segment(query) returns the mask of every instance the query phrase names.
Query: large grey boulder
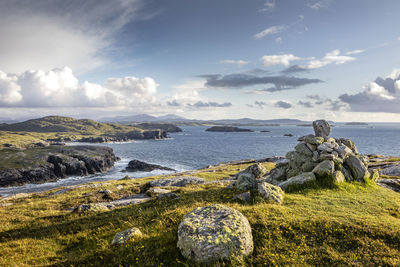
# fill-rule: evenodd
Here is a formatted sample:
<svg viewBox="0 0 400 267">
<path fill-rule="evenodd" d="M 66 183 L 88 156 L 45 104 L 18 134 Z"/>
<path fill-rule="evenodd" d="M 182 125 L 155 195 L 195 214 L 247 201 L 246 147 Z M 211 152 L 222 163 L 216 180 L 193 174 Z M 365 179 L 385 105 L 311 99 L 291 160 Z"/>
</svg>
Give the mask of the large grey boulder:
<svg viewBox="0 0 400 267">
<path fill-rule="evenodd" d="M 311 151 L 310 148 L 305 144 L 307 143 L 299 143 L 295 148 L 296 152 L 312 157 L 313 153 L 312 149 Z"/>
<path fill-rule="evenodd" d="M 395 166 L 388 167 L 381 170 L 380 169 L 380 174 L 391 176 L 400 176 L 400 165 L 393 165 Z"/>
<path fill-rule="evenodd" d="M 351 154 L 344 160 L 345 164 L 349 169 L 354 179 L 358 181 L 363 182 L 370 177 L 370 175 L 367 168 L 364 164 L 356 155 L 352 154 Z"/>
<path fill-rule="evenodd" d="M 118 233 L 115 235 L 112 241 L 111 245 L 122 245 L 132 240 L 136 237 L 138 237 L 142 236 L 142 234 L 140 230 L 138 228 L 134 227 L 134 228 L 129 229 Z"/>
<path fill-rule="evenodd" d="M 284 197 L 284 192 L 280 187 L 270 184 L 266 182 L 263 182 L 258 185 L 258 190 L 261 196 L 268 201 L 270 201 L 278 204 L 282 204 Z"/>
<path fill-rule="evenodd" d="M 253 239 L 250 225 L 246 217 L 241 213 L 235 209 L 218 204 L 209 206 L 196 208 L 186 215 L 178 228 L 178 241 L 177 245 L 183 256 L 198 263 L 210 263 L 218 260 L 244 256 L 251 254 L 253 250 Z"/>
<path fill-rule="evenodd" d="M 303 173 L 299 175 L 292 177 L 287 180 L 280 183 L 277 185 L 280 187 L 284 190 L 288 188 L 289 186 L 294 185 L 302 185 L 309 182 L 316 181 L 316 178 L 314 174 L 315 173 L 309 172 L 305 173 Z"/>
<path fill-rule="evenodd" d="M 259 178 L 263 177 L 267 172 L 267 170 L 264 166 L 259 163 L 255 164 L 254 164 L 248 167 L 244 170 L 238 173 L 237 176 L 238 178 L 240 175 L 240 174 L 244 173 L 253 175 L 256 179 Z"/>
<path fill-rule="evenodd" d="M 319 137 L 328 138 L 331 131 L 331 127 L 327 121 L 325 120 L 317 120 L 313 122 L 313 127 L 315 132 L 315 136 Z"/>
<path fill-rule="evenodd" d="M 327 160 L 325 160 L 317 165 L 313 170 L 312 172 L 314 173 L 317 178 L 322 178 L 331 177 L 335 170 L 333 161 Z"/>
<path fill-rule="evenodd" d="M 257 180 L 253 174 L 243 172 L 245 173 L 239 173 L 239 174 L 236 181 L 235 182 L 235 187 L 241 190 L 253 190 L 257 188 Z"/>
</svg>

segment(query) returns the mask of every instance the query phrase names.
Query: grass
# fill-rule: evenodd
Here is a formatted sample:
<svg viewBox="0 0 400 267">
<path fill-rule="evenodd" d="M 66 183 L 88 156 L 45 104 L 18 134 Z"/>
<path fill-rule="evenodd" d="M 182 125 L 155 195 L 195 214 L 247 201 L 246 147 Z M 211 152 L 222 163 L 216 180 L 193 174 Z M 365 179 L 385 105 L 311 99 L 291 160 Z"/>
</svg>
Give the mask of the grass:
<svg viewBox="0 0 400 267">
<path fill-rule="evenodd" d="M 214 266 L 284 266 L 315 265 L 400 266 L 400 194 L 371 184 L 342 184 L 332 189 L 320 188 L 308 189 L 292 193 L 287 193 L 283 206 L 267 203 L 259 196 L 253 197 L 251 204 L 243 204 L 233 198 L 239 191 L 226 188 L 226 183 L 216 183 L 172 189 L 181 197 L 177 200 L 171 199 L 155 200 L 135 206 L 121 208 L 111 211 L 81 215 L 72 213 L 67 209 L 82 203 L 104 201 L 98 191 L 104 189 L 110 189 L 117 198 L 139 192 L 145 182 L 158 177 L 140 179 L 111 181 L 96 188 L 76 188 L 61 195 L 49 196 L 49 192 L 34 194 L 12 201 L 14 205 L 0 208 L 0 266 L 29 266 L 33 265 L 46 266 L 187 266 L 194 265 L 182 257 L 177 246 L 177 228 L 184 215 L 196 207 L 219 203 L 232 207 L 240 211 L 248 218 L 252 228 L 255 247 L 253 254 L 243 260 L 223 261 L 215 263 Z M 210 180 L 219 180 L 247 167 L 249 165 L 223 165 L 210 169 L 202 170 L 195 175 Z M 132 227 L 138 227 L 144 235 L 120 247 L 110 247 L 110 242 L 116 233 Z M 264 165 L 270 169 L 274 165 L 269 163 Z M 117 185 L 124 185 L 119 191 Z"/>
</svg>

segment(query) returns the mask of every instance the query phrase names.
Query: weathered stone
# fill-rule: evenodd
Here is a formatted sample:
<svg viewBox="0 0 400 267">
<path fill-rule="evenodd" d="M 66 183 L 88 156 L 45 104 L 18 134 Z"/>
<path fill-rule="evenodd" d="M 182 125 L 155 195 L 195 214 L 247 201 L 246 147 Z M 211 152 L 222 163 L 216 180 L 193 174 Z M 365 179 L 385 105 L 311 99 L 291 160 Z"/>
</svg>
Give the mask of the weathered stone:
<svg viewBox="0 0 400 267">
<path fill-rule="evenodd" d="M 118 233 L 115 235 L 112 241 L 111 245 L 122 245 L 128 242 L 133 240 L 136 237 L 140 237 L 142 236 L 142 232 L 137 228 L 135 227 Z"/>
<path fill-rule="evenodd" d="M 158 187 L 169 186 L 180 187 L 184 187 L 188 185 L 203 184 L 205 183 L 205 180 L 202 178 L 191 176 L 180 176 L 176 177 L 167 179 L 161 179 L 148 182 L 147 185 L 151 187 Z"/>
<path fill-rule="evenodd" d="M 268 201 L 270 201 L 278 204 L 282 204 L 284 198 L 284 194 L 283 190 L 279 187 L 265 182 L 258 184 L 258 190 L 261 196 Z"/>
<path fill-rule="evenodd" d="M 304 172 L 308 172 L 312 171 L 312 170 L 315 166 L 313 162 L 309 161 L 310 162 L 306 162 L 301 166 L 301 170 Z"/>
<path fill-rule="evenodd" d="M 351 172 L 354 179 L 358 181 L 363 182 L 365 181 L 365 179 L 369 178 L 370 174 L 369 174 L 368 170 L 363 163 L 356 155 L 352 154 L 351 154 L 345 159 L 345 163 Z"/>
<path fill-rule="evenodd" d="M 348 155 L 352 153 L 352 150 L 346 146 L 344 145 L 342 145 L 337 148 L 335 148 L 335 151 L 338 153 L 339 157 L 343 159 L 344 158 Z"/>
<path fill-rule="evenodd" d="M 281 182 L 278 186 L 282 188 L 284 190 L 288 188 L 289 186 L 294 185 L 302 185 L 306 183 L 311 182 L 316 180 L 314 173 L 310 172 L 306 173 L 303 173 L 299 175 L 292 177 L 285 181 Z"/>
<path fill-rule="evenodd" d="M 346 146 L 350 149 L 356 154 L 358 154 L 358 152 L 354 142 L 352 140 L 344 138 L 340 138 L 340 143 Z"/>
<path fill-rule="evenodd" d="M 298 138 L 299 143 L 300 142 L 302 142 L 306 141 L 306 138 L 313 138 L 316 136 L 309 134 L 311 135 L 302 136 Z"/>
<path fill-rule="evenodd" d="M 177 245 L 184 257 L 199 263 L 211 263 L 223 259 L 228 259 L 234 257 L 242 257 L 251 254 L 253 250 L 253 241 L 250 224 L 245 216 L 235 209 L 217 204 L 209 206 L 196 208 L 186 215 L 178 228 L 178 241 Z"/>
<path fill-rule="evenodd" d="M 346 181 L 350 182 L 353 181 L 354 181 L 354 179 L 352 175 L 350 170 L 349 170 L 345 167 L 343 166 L 341 170 L 343 174 L 345 177 Z"/>
<path fill-rule="evenodd" d="M 324 143 L 320 145 L 316 148 L 320 151 L 329 153 L 333 152 L 333 149 L 329 147 L 328 147 L 326 143 Z"/>
<path fill-rule="evenodd" d="M 152 187 L 146 191 L 146 194 L 151 197 L 155 197 L 161 194 L 164 194 L 172 192 L 169 190 L 164 189 L 155 187 Z"/>
<path fill-rule="evenodd" d="M 273 169 L 272 169 L 269 174 L 268 179 L 272 181 L 280 181 L 285 179 L 286 177 L 286 167 L 278 167 Z"/>
<path fill-rule="evenodd" d="M 251 200 L 251 196 L 250 192 L 245 192 L 234 196 L 234 199 L 237 199 L 244 202 L 249 203 Z"/>
<path fill-rule="evenodd" d="M 398 179 L 380 179 L 377 183 L 377 185 L 400 193 L 400 180 Z"/>
<path fill-rule="evenodd" d="M 264 176 L 267 172 L 267 170 L 264 166 L 259 163 L 258 163 L 250 166 L 243 171 L 253 174 L 255 178 L 260 178 Z"/>
<path fill-rule="evenodd" d="M 241 190 L 253 190 L 257 188 L 257 181 L 254 175 L 250 173 L 242 172 L 244 173 L 239 173 L 239 174 L 235 183 L 235 187 Z"/>
<path fill-rule="evenodd" d="M 334 171 L 334 165 L 333 161 L 327 160 L 325 160 L 317 165 L 313 170 L 312 172 L 314 173 L 317 178 L 322 178 L 331 177 Z"/>
<path fill-rule="evenodd" d="M 339 183 L 341 183 L 345 181 L 345 177 L 343 173 L 340 171 L 335 171 L 332 176 L 334 182 Z"/>
<path fill-rule="evenodd" d="M 377 169 L 374 169 L 370 171 L 370 179 L 375 182 L 378 181 L 379 177 L 380 177 L 379 172 Z"/>
<path fill-rule="evenodd" d="M 150 172 L 154 170 L 158 170 L 175 171 L 174 169 L 158 165 L 155 164 L 151 164 L 137 160 L 133 160 L 129 162 L 127 168 L 126 166 L 126 171 L 131 172 Z"/>
<path fill-rule="evenodd" d="M 400 164 L 398 165 L 396 165 L 385 168 L 381 170 L 380 169 L 380 174 L 391 176 L 400 176 Z"/>
<path fill-rule="evenodd" d="M 73 211 L 73 212 L 78 213 L 88 213 L 95 212 L 108 211 L 109 209 L 106 205 L 98 203 L 91 203 L 87 204 L 82 204 L 76 207 Z"/>
<path fill-rule="evenodd" d="M 297 144 L 295 148 L 296 152 L 309 156 L 312 156 L 313 154 L 313 152 L 309 149 L 305 143 L 301 143 Z"/>
<path fill-rule="evenodd" d="M 322 152 L 324 153 L 321 153 L 318 159 L 318 161 L 322 162 L 323 161 L 327 160 L 331 160 L 333 161 L 335 157 L 333 154 L 330 154 L 326 152 Z"/>
<path fill-rule="evenodd" d="M 172 198 L 170 199 L 174 198 L 172 199 L 178 199 L 179 197 L 176 193 L 172 192 L 167 192 L 169 193 L 164 193 L 157 195 L 157 199 Z"/>
<path fill-rule="evenodd" d="M 326 138 L 329 137 L 330 131 L 331 133 L 331 128 L 329 124 L 326 120 L 317 120 L 313 122 L 313 127 L 315 132 L 315 136 L 320 137 Z"/>
<path fill-rule="evenodd" d="M 313 161 L 317 161 L 319 157 L 319 152 L 318 151 L 314 151 L 313 154 L 313 158 L 312 156 Z"/>
<path fill-rule="evenodd" d="M 359 155 L 361 154 L 357 155 L 357 156 L 363 163 L 367 168 L 369 164 L 369 158 L 367 156 L 363 155 Z"/>
<path fill-rule="evenodd" d="M 317 145 L 312 144 L 308 143 L 306 143 L 306 144 L 308 148 L 309 149 L 313 152 L 317 150 Z"/>
<path fill-rule="evenodd" d="M 317 137 L 313 135 L 309 135 L 305 137 L 304 141 L 307 143 L 312 144 L 317 146 L 323 143 L 324 142 L 324 138 L 322 137 Z"/>
</svg>

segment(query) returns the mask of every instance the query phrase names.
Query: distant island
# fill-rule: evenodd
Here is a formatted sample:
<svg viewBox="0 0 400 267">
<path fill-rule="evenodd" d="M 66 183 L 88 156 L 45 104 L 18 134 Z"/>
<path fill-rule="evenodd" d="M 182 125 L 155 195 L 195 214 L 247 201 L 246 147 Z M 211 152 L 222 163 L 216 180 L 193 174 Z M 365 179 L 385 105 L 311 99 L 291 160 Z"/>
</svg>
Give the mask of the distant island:
<svg viewBox="0 0 400 267">
<path fill-rule="evenodd" d="M 349 122 L 344 124 L 347 125 L 360 126 L 364 126 L 368 125 L 368 123 L 360 122 Z"/>
<path fill-rule="evenodd" d="M 242 128 L 231 126 L 213 126 L 213 127 L 206 129 L 206 131 L 213 132 L 253 132 L 252 130 L 248 129 Z"/>
</svg>

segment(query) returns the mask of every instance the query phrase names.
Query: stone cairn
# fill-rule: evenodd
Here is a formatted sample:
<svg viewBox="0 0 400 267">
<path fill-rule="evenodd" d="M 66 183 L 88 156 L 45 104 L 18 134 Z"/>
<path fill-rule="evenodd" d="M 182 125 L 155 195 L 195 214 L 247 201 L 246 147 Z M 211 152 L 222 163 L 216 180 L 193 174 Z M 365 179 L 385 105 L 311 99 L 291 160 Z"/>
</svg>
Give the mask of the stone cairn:
<svg viewBox="0 0 400 267">
<path fill-rule="evenodd" d="M 323 120 L 318 120 L 313 122 L 313 127 L 316 135 L 309 135 L 298 138 L 299 143 L 295 146 L 295 150 L 287 153 L 286 158 L 277 163 L 275 168 L 271 170 L 269 175 L 266 180 L 267 182 L 278 186 L 284 189 L 293 184 L 302 184 L 310 181 L 314 181 L 324 179 L 329 182 L 336 182 L 340 183 L 346 181 L 351 182 L 353 181 L 364 182 L 368 179 L 376 181 L 380 174 L 375 170 L 369 172 L 368 169 L 369 158 L 358 153 L 356 146 L 352 140 L 343 138 L 330 138 L 331 127 L 327 121 Z"/>
</svg>

